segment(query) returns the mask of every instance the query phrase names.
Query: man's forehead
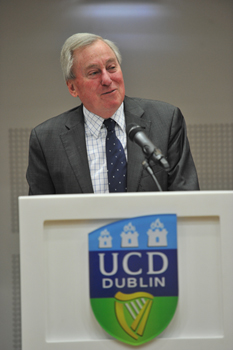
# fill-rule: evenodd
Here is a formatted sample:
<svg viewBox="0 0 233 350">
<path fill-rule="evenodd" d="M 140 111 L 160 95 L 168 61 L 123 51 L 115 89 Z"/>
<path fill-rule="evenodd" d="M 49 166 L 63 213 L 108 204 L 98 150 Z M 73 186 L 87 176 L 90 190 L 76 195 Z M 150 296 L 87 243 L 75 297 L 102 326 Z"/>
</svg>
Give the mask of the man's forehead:
<svg viewBox="0 0 233 350">
<path fill-rule="evenodd" d="M 116 62 L 117 60 L 115 53 L 110 46 L 103 41 L 99 40 L 90 45 L 80 48 L 76 49 L 73 54 L 75 60 L 78 61 L 82 58 L 83 62 L 85 66 L 93 65 L 97 64 L 98 59 L 96 58 L 101 57 L 106 60 L 104 61 L 107 63 Z"/>
</svg>

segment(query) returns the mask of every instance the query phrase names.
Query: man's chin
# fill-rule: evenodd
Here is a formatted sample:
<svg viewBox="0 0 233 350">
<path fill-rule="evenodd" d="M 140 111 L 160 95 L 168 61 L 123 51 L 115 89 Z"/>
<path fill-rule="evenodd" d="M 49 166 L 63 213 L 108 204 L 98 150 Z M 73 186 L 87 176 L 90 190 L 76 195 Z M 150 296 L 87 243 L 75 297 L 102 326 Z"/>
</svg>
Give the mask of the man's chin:
<svg viewBox="0 0 233 350">
<path fill-rule="evenodd" d="M 105 103 L 103 104 L 101 109 L 97 115 L 98 115 L 104 118 L 108 118 L 112 116 L 118 109 L 120 106 L 122 102 L 118 100 L 119 101 L 117 101 L 110 103 Z"/>
</svg>

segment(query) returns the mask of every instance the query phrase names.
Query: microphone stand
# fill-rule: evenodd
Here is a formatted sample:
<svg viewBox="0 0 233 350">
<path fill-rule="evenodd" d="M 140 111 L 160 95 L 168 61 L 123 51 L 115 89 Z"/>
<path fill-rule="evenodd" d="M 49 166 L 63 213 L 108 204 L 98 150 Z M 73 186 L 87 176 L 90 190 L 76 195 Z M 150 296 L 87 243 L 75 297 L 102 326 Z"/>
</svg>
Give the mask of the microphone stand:
<svg viewBox="0 0 233 350">
<path fill-rule="evenodd" d="M 149 173 L 156 184 L 160 192 L 161 191 L 162 193 L 162 189 L 158 181 L 151 168 L 146 158 L 142 163 L 143 168 Z"/>
</svg>

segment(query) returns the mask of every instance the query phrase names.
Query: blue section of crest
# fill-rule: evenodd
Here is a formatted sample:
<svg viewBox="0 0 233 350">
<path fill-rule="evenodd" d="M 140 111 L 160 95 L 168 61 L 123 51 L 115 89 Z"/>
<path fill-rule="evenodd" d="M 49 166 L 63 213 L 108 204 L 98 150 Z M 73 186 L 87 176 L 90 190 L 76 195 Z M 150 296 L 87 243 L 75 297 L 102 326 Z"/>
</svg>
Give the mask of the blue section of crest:
<svg viewBox="0 0 233 350">
<path fill-rule="evenodd" d="M 90 281 L 90 298 L 104 298 L 113 297 L 119 290 L 123 293 L 132 293 L 142 291 L 147 292 L 155 296 L 178 296 L 178 282 L 177 259 L 177 250 L 167 250 L 169 249 L 157 251 L 153 254 L 150 250 L 146 251 L 145 250 L 132 252 L 132 250 L 128 251 L 118 251 L 116 252 L 110 251 L 103 253 L 102 259 L 103 263 L 101 272 L 100 253 L 98 252 L 90 252 L 89 255 Z M 168 263 L 167 267 L 164 272 L 160 273 L 160 272 L 165 265 L 164 257 Z M 116 257 L 114 264 L 113 259 L 114 253 Z M 153 255 L 152 260 L 150 260 L 149 255 Z M 127 264 L 123 261 L 127 260 Z"/>
<path fill-rule="evenodd" d="M 164 249 L 177 249 L 177 218 L 175 214 L 165 214 L 163 215 L 154 215 L 138 217 L 124 220 L 121 220 L 102 227 L 94 231 L 89 234 L 89 251 L 110 251 L 130 249 L 135 250 L 149 249 L 154 250 L 163 248 Z M 149 233 L 155 236 L 150 239 L 156 243 L 153 246 L 149 245 Z M 156 230 L 161 235 L 156 237 L 155 232 Z M 162 245 L 158 244 L 160 239 L 163 239 Z M 124 242 L 128 242 L 128 246 L 124 246 Z M 168 234 L 164 234 L 166 230 Z"/>
<path fill-rule="evenodd" d="M 94 231 L 89 234 L 89 254 L 90 298 L 104 298 L 113 297 L 119 291 L 126 294 L 141 291 L 148 292 L 155 296 L 178 296 L 178 290 L 177 245 L 177 218 L 175 214 L 165 214 L 161 215 L 152 215 L 133 218 L 118 221 L 102 227 Z"/>
</svg>

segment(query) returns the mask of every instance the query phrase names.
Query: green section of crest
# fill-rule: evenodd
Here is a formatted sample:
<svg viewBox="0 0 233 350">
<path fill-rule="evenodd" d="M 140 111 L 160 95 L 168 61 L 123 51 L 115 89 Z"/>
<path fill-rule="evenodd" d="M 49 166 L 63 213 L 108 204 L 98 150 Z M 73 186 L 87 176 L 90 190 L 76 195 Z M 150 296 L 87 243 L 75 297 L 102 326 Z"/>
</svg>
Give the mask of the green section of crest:
<svg viewBox="0 0 233 350">
<path fill-rule="evenodd" d="M 121 341 L 135 346 L 140 345 L 147 342 L 151 340 L 157 336 L 167 327 L 174 315 L 177 305 L 178 301 L 178 297 L 154 297 L 152 306 L 148 317 L 146 323 L 144 331 L 142 336 L 135 333 L 138 339 L 134 339 L 129 335 L 127 333 L 118 322 L 115 311 L 116 303 L 115 305 L 116 299 L 112 298 L 95 298 L 91 299 L 91 305 L 96 318 L 102 327 L 111 335 L 115 338 Z M 124 317 L 125 321 L 130 328 L 134 320 L 128 311 L 126 307 L 124 307 Z"/>
</svg>

